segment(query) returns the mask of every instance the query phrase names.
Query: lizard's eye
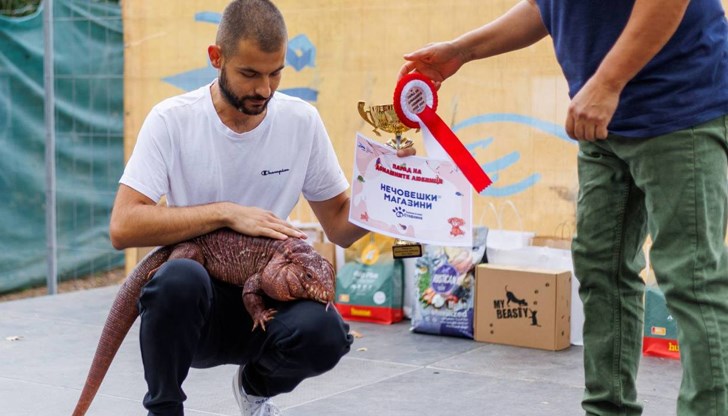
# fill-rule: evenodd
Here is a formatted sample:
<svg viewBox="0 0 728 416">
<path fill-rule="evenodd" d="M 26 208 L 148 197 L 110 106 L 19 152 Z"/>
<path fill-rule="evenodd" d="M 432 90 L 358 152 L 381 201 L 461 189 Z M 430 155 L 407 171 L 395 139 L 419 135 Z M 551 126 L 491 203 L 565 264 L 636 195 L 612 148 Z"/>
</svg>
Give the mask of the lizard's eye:
<svg viewBox="0 0 728 416">
<path fill-rule="evenodd" d="M 313 278 L 312 274 L 310 273 L 305 273 L 305 276 L 307 280 L 312 280 Z"/>
</svg>

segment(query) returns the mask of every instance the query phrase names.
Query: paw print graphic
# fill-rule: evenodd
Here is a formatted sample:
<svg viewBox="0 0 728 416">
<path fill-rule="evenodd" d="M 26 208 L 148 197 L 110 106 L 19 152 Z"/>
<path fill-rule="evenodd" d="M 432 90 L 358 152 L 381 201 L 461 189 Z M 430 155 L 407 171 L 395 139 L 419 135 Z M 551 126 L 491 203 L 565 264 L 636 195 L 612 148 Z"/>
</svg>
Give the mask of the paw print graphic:
<svg viewBox="0 0 728 416">
<path fill-rule="evenodd" d="M 396 207 L 393 209 L 392 210 L 396 216 L 396 217 L 400 218 L 400 217 L 404 216 L 405 211 L 403 208 L 399 207 Z"/>
</svg>

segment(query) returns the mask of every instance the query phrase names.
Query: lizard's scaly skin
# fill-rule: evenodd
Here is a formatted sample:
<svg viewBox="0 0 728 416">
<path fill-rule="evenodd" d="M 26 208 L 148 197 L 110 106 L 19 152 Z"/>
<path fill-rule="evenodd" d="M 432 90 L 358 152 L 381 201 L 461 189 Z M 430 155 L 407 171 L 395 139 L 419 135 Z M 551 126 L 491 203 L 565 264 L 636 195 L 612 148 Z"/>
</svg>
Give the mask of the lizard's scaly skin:
<svg viewBox="0 0 728 416">
<path fill-rule="evenodd" d="M 72 416 L 84 416 L 103 380 L 120 345 L 139 314 L 137 303 L 143 287 L 152 277 L 155 271 L 168 260 L 178 258 L 189 258 L 200 262 L 213 278 L 243 287 L 243 301 L 254 322 L 254 330 L 258 325 L 265 329 L 265 322 L 272 318 L 275 311 L 264 307 L 262 293 L 276 300 L 310 299 L 327 304 L 332 304 L 335 291 L 335 273 L 331 264 L 317 253 L 304 241 L 297 238 L 282 240 L 245 236 L 227 229 L 222 229 L 174 245 L 161 247 L 148 254 L 129 275 L 120 289 L 111 308 L 100 338 L 87 379 L 76 407 Z"/>
</svg>

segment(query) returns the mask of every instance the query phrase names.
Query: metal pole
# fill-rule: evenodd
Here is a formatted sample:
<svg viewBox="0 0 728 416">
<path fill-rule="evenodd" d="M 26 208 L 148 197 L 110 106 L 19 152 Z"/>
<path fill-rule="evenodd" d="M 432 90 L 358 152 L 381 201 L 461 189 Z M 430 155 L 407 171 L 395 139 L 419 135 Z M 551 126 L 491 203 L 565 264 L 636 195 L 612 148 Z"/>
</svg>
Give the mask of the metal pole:
<svg viewBox="0 0 728 416">
<path fill-rule="evenodd" d="M 46 177 L 46 235 L 47 257 L 47 282 L 48 294 L 57 294 L 57 240 L 56 217 L 56 192 L 55 125 L 54 53 L 53 0 L 44 0 L 43 8 L 44 50 L 44 78 L 45 100 L 45 117 L 46 139 L 45 155 Z"/>
</svg>

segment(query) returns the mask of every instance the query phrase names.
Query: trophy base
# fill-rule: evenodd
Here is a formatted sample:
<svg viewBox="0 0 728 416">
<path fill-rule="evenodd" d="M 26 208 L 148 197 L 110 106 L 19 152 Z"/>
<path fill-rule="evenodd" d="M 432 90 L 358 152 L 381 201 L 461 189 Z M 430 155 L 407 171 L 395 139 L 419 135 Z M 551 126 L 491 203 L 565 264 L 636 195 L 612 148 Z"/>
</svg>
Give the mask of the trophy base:
<svg viewBox="0 0 728 416">
<path fill-rule="evenodd" d="M 414 242 L 410 242 L 402 240 L 397 239 L 392 247 L 392 254 L 394 258 L 400 259 L 405 258 L 422 257 L 423 254 L 422 245 L 418 243 Z"/>
<path fill-rule="evenodd" d="M 392 148 L 397 149 L 405 149 L 410 147 L 415 143 L 411 140 L 406 138 L 401 138 L 398 144 L 396 138 L 392 138 L 387 141 L 386 144 Z"/>
</svg>

